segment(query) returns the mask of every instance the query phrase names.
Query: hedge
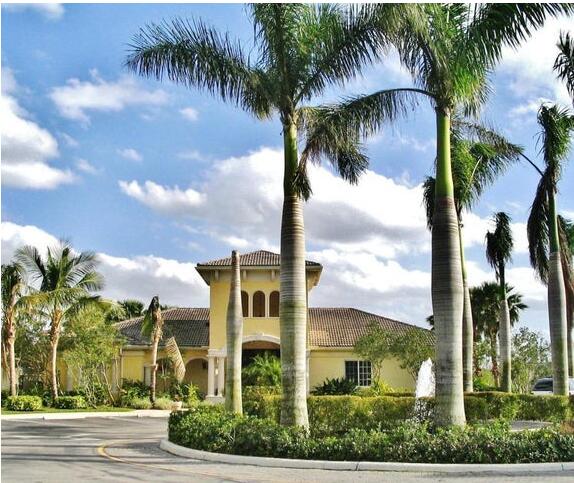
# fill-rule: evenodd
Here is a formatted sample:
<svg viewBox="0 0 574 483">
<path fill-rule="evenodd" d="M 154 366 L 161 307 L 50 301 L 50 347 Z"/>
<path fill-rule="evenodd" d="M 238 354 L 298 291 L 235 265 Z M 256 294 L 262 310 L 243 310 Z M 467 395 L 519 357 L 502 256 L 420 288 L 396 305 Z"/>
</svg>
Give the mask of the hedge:
<svg viewBox="0 0 574 483">
<path fill-rule="evenodd" d="M 87 403 L 83 396 L 77 395 L 75 396 L 61 396 L 54 400 L 53 407 L 60 409 L 82 409 L 87 408 Z"/>
<path fill-rule="evenodd" d="M 38 396 L 27 396 L 24 395 L 20 396 L 8 396 L 6 400 L 6 409 L 13 411 L 36 411 L 42 409 L 42 398 Z"/>
<path fill-rule="evenodd" d="M 388 427 L 406 419 L 416 418 L 424 420 L 431 418 L 434 405 L 434 398 L 423 398 L 418 401 L 413 397 L 388 396 L 370 397 L 348 396 L 309 396 L 308 401 L 309 418 L 313 430 L 323 434 L 332 434 L 345 432 L 351 428 L 364 429 L 378 429 Z M 492 392 L 465 394 L 465 411 L 468 422 L 477 422 L 495 419 L 518 420 L 536 420 L 557 422 L 571 419 L 574 414 L 574 397 L 560 396 L 541 396 Z M 280 396 L 254 393 L 251 399 L 245 398 L 244 409 L 247 414 L 279 422 L 280 410 Z M 415 412 L 415 404 L 419 405 Z"/>
<path fill-rule="evenodd" d="M 361 460 L 376 461 L 443 463 L 524 463 L 570 461 L 574 460 L 574 435 L 562 433 L 555 429 L 546 429 L 533 431 L 511 432 L 507 423 L 498 422 L 483 426 L 432 430 L 428 425 L 407 421 L 389 429 L 381 430 L 352 429 L 345 434 L 319 436 L 299 428 L 283 427 L 271 419 L 262 419 L 251 416 L 239 416 L 223 411 L 221 407 L 201 406 L 188 411 L 172 413 L 169 420 L 169 440 L 176 444 L 200 450 L 231 454 L 288 458 L 357 461 Z"/>
</svg>

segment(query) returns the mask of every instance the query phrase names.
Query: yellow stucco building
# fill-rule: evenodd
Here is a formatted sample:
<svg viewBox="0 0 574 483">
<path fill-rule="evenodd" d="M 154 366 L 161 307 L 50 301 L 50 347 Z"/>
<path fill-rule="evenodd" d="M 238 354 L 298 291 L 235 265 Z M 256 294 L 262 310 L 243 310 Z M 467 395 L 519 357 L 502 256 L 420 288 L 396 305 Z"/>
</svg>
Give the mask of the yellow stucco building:
<svg viewBox="0 0 574 483">
<path fill-rule="evenodd" d="M 165 323 L 176 338 L 186 363 L 185 381 L 195 383 L 208 399 L 215 402 L 223 400 L 226 347 L 226 315 L 230 286 L 231 258 L 225 258 L 198 264 L 196 269 L 210 289 L 210 308 L 176 308 L 163 311 Z M 352 351 L 356 340 L 366 332 L 370 323 L 375 322 L 388 331 L 402 331 L 413 329 L 411 325 L 352 308 L 327 308 L 309 307 L 308 313 L 307 374 L 308 390 L 322 383 L 326 378 L 347 377 L 355 380 L 359 386 L 368 386 L 371 382 L 371 367 L 369 361 L 363 361 Z M 278 356 L 281 347 L 279 324 L 279 283 L 280 255 L 261 250 L 240 256 L 243 317 L 243 360 L 247 361 L 260 351 L 274 351 Z M 114 380 L 129 379 L 150 381 L 151 351 L 149 342 L 140 335 L 142 321 L 140 317 L 120 322 L 116 325 L 127 341 L 122 351 Z M 412 377 L 394 360 L 388 360 L 382 367 L 381 378 L 393 387 L 411 389 L 415 386 Z M 319 283 L 323 267 L 318 262 L 306 261 L 307 294 Z"/>
</svg>

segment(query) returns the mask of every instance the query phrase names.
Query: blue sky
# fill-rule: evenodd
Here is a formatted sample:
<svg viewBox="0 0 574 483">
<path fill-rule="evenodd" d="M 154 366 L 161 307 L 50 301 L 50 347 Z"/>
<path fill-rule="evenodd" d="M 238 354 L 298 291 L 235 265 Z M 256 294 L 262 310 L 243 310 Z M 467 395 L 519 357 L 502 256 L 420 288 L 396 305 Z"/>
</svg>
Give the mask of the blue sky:
<svg viewBox="0 0 574 483">
<path fill-rule="evenodd" d="M 177 16 L 198 17 L 250 44 L 253 32 L 243 5 L 111 5 L 2 6 L 2 261 L 8 260 L 16 247 L 25 242 L 43 246 L 65 236 L 79 249 L 98 251 L 107 280 L 106 295 L 116 298 L 133 297 L 146 299 L 158 292 L 163 302 L 186 306 L 207 306 L 207 290 L 193 269 L 194 263 L 228 255 L 230 250 L 278 249 L 281 192 L 281 129 L 278 121 L 260 122 L 202 92 L 131 76 L 123 66 L 131 37 L 145 24 Z M 353 306 L 422 325 L 430 310 L 430 242 L 420 198 L 420 183 L 432 168 L 434 156 L 434 114 L 425 104 L 411 117 L 368 141 L 371 168 L 358 187 L 348 187 L 326 166 L 311 169 L 314 197 L 306 208 L 308 257 L 325 264 L 322 281 L 309 300 L 315 306 Z M 507 49 L 502 63 L 493 76 L 493 91 L 483 116 L 536 158 L 536 110 L 542 100 L 572 105 L 564 88 L 551 71 L 558 32 L 569 28 L 568 20 L 551 21 L 517 52 Z M 494 278 L 484 259 L 484 235 L 493 211 L 506 210 L 515 222 L 516 251 L 508 279 L 524 294 L 530 307 L 521 323 L 547 333 L 545 290 L 536 280 L 528 264 L 524 226 L 537 181 L 532 168 L 518 164 L 499 180 L 465 219 L 465 238 L 472 284 Z M 391 52 L 389 58 L 343 88 L 328 92 L 327 99 L 411 83 Z M 571 165 L 564 170 L 558 207 L 566 216 L 574 217 L 574 170 Z"/>
</svg>

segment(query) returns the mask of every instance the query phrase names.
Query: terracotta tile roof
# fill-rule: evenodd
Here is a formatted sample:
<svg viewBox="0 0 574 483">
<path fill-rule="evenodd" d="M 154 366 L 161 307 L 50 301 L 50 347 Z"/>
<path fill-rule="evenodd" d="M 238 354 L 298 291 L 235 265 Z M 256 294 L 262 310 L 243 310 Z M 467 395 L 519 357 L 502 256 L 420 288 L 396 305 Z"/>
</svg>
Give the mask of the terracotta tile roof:
<svg viewBox="0 0 574 483">
<path fill-rule="evenodd" d="M 209 345 L 209 308 L 174 308 L 162 311 L 165 323 L 175 337 L 178 344 L 182 347 L 205 347 Z M 126 339 L 127 345 L 146 346 L 150 345 L 149 340 L 141 335 L 141 328 L 143 317 L 139 317 L 116 323 L 115 325 Z"/>
<path fill-rule="evenodd" d="M 353 308 L 309 308 L 309 346 L 314 347 L 353 347 L 359 337 L 366 333 L 371 322 L 377 322 L 384 329 L 394 332 L 403 332 L 413 329 L 423 330 L 434 342 L 434 336 L 431 331 L 412 325 Z M 175 308 L 163 311 L 164 320 L 175 336 L 179 345 L 183 347 L 205 347 L 209 345 L 209 308 Z M 139 317 L 115 324 L 127 340 L 128 345 L 149 346 L 149 341 L 140 334 L 143 317 Z"/>
<path fill-rule="evenodd" d="M 280 255 L 276 253 L 264 250 L 256 251 L 244 254 L 240 254 L 240 262 L 241 266 L 280 266 Z M 231 257 L 224 258 L 196 264 L 198 268 L 205 267 L 222 267 L 231 266 Z M 306 266 L 311 266 L 322 267 L 319 263 L 307 260 L 306 262 Z"/>
<path fill-rule="evenodd" d="M 369 326 L 372 322 L 376 322 L 384 329 L 393 332 L 404 332 L 413 329 L 424 330 L 434 341 L 434 336 L 429 330 L 374 314 L 352 308 L 309 308 L 309 346 L 314 347 L 353 347 L 358 339 L 367 332 Z"/>
</svg>

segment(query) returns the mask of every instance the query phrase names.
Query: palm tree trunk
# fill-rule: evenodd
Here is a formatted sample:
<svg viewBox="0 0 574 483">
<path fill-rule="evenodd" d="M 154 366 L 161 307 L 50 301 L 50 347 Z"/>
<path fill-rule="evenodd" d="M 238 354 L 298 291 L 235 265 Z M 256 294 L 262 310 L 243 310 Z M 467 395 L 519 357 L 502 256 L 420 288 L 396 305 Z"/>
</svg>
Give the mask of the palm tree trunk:
<svg viewBox="0 0 574 483">
<path fill-rule="evenodd" d="M 473 324 L 472 311 L 469 287 L 468 287 L 465 263 L 464 249 L 462 235 L 462 227 L 459 215 L 459 233 L 460 253 L 462 272 L 463 288 L 464 292 L 463 311 L 463 319 L 462 324 L 463 338 L 462 342 L 463 346 L 463 388 L 464 392 L 473 392 L 473 347 L 474 343 Z"/>
<path fill-rule="evenodd" d="M 500 376 L 498 362 L 497 339 L 497 334 L 490 334 L 490 338 L 491 350 L 490 352 L 492 369 L 491 370 L 496 387 L 499 387 L 500 380 Z"/>
<path fill-rule="evenodd" d="M 302 201 L 294 189 L 293 182 L 298 165 L 297 134 L 294 121 L 290 120 L 283 125 L 285 166 L 284 179 L 284 195 L 281 232 L 280 299 L 280 327 L 282 382 L 283 392 L 281 410 L 281 425 L 298 426 L 308 427 L 308 419 L 306 395 L 306 350 L 307 328 L 307 303 L 305 257 L 305 239 Z"/>
<path fill-rule="evenodd" d="M 6 320 L 6 344 L 8 351 L 8 368 L 10 388 L 10 396 L 17 396 L 17 381 L 15 357 L 15 333 L 14 314 L 12 309 L 8 309 L 5 314 Z M 6 347 L 2 348 L 6 350 Z"/>
<path fill-rule="evenodd" d="M 240 261 L 239 256 L 236 251 L 232 251 L 232 259 L 230 293 L 227 311 L 226 331 L 227 343 L 226 375 L 225 388 L 225 406 L 227 410 L 238 414 L 242 414 L 242 389 L 241 385 L 242 339 L 242 328 L 243 324 L 241 298 Z"/>
<path fill-rule="evenodd" d="M 435 204 L 432 234 L 432 302 L 437 343 L 436 350 L 436 409 L 435 413 L 436 423 L 440 426 L 465 425 L 463 389 L 462 337 L 462 323 L 464 299 L 459 237 L 458 232 L 458 219 L 455 207 L 450 154 L 450 113 L 448 109 L 437 108 L 437 162 Z"/>
<path fill-rule="evenodd" d="M 548 305 L 553 371 L 553 391 L 555 395 L 568 395 L 568 369 L 567 336 L 566 295 L 561 261 L 555 195 L 553 191 L 549 193 L 549 231 L 550 253 L 548 268 Z"/>
<path fill-rule="evenodd" d="M 500 357 L 502 365 L 501 383 L 500 388 L 502 392 L 512 392 L 511 375 L 511 329 L 509 309 L 506 293 L 504 266 L 500 266 L 499 269 L 500 279 L 501 301 L 499 318 Z"/>
<path fill-rule="evenodd" d="M 50 331 L 51 360 L 51 391 L 52 399 L 54 400 L 58 398 L 57 364 L 57 352 L 60 334 L 60 328 L 61 314 L 57 310 L 53 316 Z"/>
<path fill-rule="evenodd" d="M 573 321 L 574 317 L 574 311 L 569 310 L 567 314 L 567 328 L 568 356 L 568 369 L 569 377 L 573 377 L 571 376 L 574 375 L 574 325 Z"/>
<path fill-rule="evenodd" d="M 157 360 L 158 348 L 160 337 L 154 335 L 152 346 L 152 361 L 150 383 L 150 400 L 153 406 L 155 405 L 156 399 Z"/>
</svg>

